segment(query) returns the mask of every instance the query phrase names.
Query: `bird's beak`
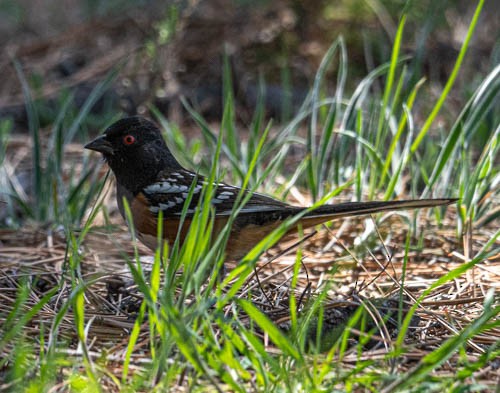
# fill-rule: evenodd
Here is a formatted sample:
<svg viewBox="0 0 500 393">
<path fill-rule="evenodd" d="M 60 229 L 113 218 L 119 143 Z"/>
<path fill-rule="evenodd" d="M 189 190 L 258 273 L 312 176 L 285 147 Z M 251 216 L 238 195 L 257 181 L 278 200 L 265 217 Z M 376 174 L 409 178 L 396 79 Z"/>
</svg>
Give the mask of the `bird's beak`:
<svg viewBox="0 0 500 393">
<path fill-rule="evenodd" d="M 110 142 L 106 139 L 106 135 L 101 135 L 95 139 L 84 146 L 84 148 L 92 150 L 97 151 L 104 154 L 113 154 L 114 152 L 113 148 Z"/>
</svg>

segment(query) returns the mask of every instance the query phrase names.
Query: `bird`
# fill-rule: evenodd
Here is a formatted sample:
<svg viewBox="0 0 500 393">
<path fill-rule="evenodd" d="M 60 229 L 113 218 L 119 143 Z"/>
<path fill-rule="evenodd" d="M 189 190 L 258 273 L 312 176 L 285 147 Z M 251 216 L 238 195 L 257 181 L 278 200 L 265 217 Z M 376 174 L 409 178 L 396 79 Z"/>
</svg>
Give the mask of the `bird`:
<svg viewBox="0 0 500 393">
<path fill-rule="evenodd" d="M 186 236 L 202 194 L 203 185 L 207 183 L 207 178 L 182 167 L 168 148 L 159 128 L 154 122 L 140 116 L 122 118 L 111 125 L 100 135 L 83 147 L 101 153 L 116 178 L 117 204 L 122 217 L 126 220 L 124 198 L 129 205 L 136 236 L 140 241 L 154 251 L 158 248 L 157 230 L 160 213 L 163 218 L 163 237 L 171 246 L 179 235 L 181 244 Z M 210 203 L 214 210 L 214 224 L 212 230 L 212 239 L 216 239 L 219 234 L 230 221 L 231 227 L 225 250 L 225 260 L 238 261 L 286 219 L 302 214 L 296 225 L 289 230 L 288 235 L 298 232 L 299 228 L 305 229 L 336 219 L 395 210 L 425 208 L 452 204 L 456 199 L 452 198 L 354 202 L 323 205 L 308 212 L 306 207 L 294 206 L 269 196 L 223 183 L 213 182 L 214 189 Z M 229 220 L 240 192 L 249 198 L 233 220 Z M 183 208 L 190 192 L 192 197 L 182 218 Z"/>
</svg>

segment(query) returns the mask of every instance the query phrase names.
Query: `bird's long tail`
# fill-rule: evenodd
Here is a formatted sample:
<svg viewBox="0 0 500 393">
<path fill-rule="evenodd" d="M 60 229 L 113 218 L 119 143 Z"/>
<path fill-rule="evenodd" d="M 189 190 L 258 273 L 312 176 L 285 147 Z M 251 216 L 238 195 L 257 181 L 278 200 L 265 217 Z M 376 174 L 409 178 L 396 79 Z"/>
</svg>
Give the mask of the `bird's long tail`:
<svg viewBox="0 0 500 393">
<path fill-rule="evenodd" d="M 457 201 L 457 199 L 451 198 L 444 198 L 440 199 L 424 199 L 389 201 L 351 202 L 338 204 L 321 206 L 305 215 L 302 222 L 308 226 L 312 226 L 335 219 L 354 216 L 376 213 L 385 211 L 404 210 L 441 206 L 448 205 Z"/>
</svg>

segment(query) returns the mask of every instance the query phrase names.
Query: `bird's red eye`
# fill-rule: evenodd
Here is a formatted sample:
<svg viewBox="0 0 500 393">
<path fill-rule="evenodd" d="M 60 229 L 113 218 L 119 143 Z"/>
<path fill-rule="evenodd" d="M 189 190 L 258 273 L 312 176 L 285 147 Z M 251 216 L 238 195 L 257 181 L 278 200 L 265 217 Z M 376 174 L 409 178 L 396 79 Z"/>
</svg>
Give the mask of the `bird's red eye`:
<svg viewBox="0 0 500 393">
<path fill-rule="evenodd" d="M 126 145 L 130 145 L 134 144 L 136 140 L 134 136 L 132 135 L 125 135 L 123 139 L 123 143 Z"/>
</svg>

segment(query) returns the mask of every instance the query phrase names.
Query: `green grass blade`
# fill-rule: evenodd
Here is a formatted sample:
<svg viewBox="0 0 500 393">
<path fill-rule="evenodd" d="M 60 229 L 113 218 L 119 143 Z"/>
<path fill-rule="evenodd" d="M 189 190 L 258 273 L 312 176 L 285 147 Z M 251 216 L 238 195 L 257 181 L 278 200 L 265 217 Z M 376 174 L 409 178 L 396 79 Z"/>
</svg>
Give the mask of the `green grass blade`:
<svg viewBox="0 0 500 393">
<path fill-rule="evenodd" d="M 401 17 L 393 46 L 390 63 L 389 64 L 389 70 L 387 75 L 379 120 L 376 134 L 375 147 L 378 149 L 382 140 L 382 136 L 384 125 L 386 121 L 386 113 L 395 77 L 396 69 L 399 63 L 399 56 L 402 40 L 403 33 L 407 15 L 403 14 Z"/>
<path fill-rule="evenodd" d="M 468 48 L 480 15 L 485 0 L 479 0 L 479 1 L 472 19 L 469 25 L 467 33 L 454 66 L 451 72 L 447 82 L 438 100 L 434 106 L 430 114 L 427 118 L 421 130 L 415 139 L 411 147 L 411 153 L 414 154 L 422 142 L 425 136 L 430 129 L 435 119 L 442 107 L 452 88 L 457 77 Z"/>
<path fill-rule="evenodd" d="M 436 183 L 440 177 L 446 165 L 452 161 L 460 145 L 460 138 L 471 139 L 479 124 L 481 124 L 481 119 L 487 116 L 498 97 L 500 92 L 500 66 L 497 66 L 485 79 L 468 102 L 455 122 L 438 157 L 427 186 L 422 196 L 425 197 Z"/>
<path fill-rule="evenodd" d="M 270 338 L 283 352 L 293 357 L 294 359 L 299 360 L 302 358 L 300 354 L 287 337 L 254 305 L 249 301 L 242 299 L 238 299 L 237 303 L 249 316 Z"/>
</svg>

